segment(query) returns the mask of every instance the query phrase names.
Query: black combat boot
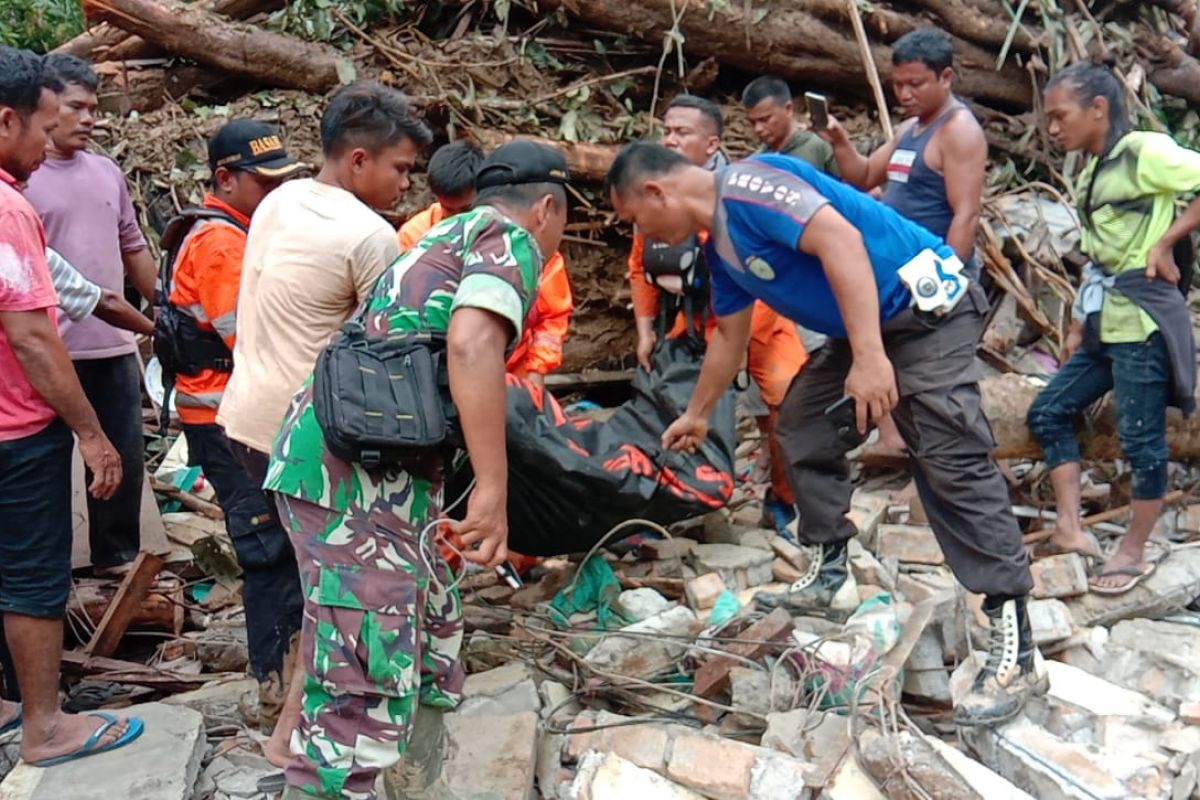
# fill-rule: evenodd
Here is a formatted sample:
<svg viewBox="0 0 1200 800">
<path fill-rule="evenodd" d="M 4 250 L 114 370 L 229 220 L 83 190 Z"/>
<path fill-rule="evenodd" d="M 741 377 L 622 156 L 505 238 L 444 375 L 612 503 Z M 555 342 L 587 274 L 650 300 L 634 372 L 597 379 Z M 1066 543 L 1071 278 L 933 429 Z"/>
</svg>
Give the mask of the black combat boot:
<svg viewBox="0 0 1200 800">
<path fill-rule="evenodd" d="M 989 619 L 988 651 L 985 663 L 976 677 L 970 692 L 955 707 L 955 722 L 964 726 L 988 726 L 1007 722 L 1019 715 L 1031 694 L 1043 694 L 1049 689 L 1049 681 L 1040 652 L 1033 642 L 1027 610 L 1027 597 L 986 599 L 983 610 Z"/>
<path fill-rule="evenodd" d="M 800 614 L 814 614 L 835 619 L 846 619 L 859 605 L 856 580 L 849 571 L 846 541 L 834 543 L 800 546 L 801 551 L 805 553 L 808 566 L 804 573 L 791 585 L 786 593 L 774 594 L 761 593 L 755 596 L 756 603 L 763 608 L 785 607 L 789 612 Z"/>
</svg>

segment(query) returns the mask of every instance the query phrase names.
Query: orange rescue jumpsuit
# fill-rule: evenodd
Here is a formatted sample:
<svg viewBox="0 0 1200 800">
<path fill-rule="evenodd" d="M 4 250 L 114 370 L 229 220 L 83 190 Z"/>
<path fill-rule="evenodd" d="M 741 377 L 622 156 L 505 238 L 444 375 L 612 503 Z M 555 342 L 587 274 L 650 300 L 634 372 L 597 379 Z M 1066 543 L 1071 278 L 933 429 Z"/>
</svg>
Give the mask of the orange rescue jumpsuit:
<svg viewBox="0 0 1200 800">
<path fill-rule="evenodd" d="M 545 262 L 539 282 L 537 297 L 526 318 L 521 337 L 507 360 L 506 367 L 508 371 L 522 377 L 530 373 L 547 374 L 561 366 L 563 359 L 563 345 L 568 331 L 570 316 L 573 310 L 573 297 L 563 257 L 557 251 Z M 436 203 L 409 219 L 399 230 L 400 251 L 406 252 L 430 229 L 446 217 L 440 203 Z"/>
<path fill-rule="evenodd" d="M 758 387 L 764 402 L 770 408 L 764 431 L 770 447 L 772 489 L 780 501 L 788 505 L 794 504 L 794 497 L 787 481 L 783 455 L 773 434 L 776 412 L 793 379 L 808 359 L 793 323 L 778 314 L 761 301 L 755 301 L 752 312 L 751 337 L 747 353 L 747 371 Z M 629 261 L 631 288 L 635 316 L 652 317 L 657 315 L 661 289 L 645 280 L 643 263 L 644 237 L 635 233 Z M 673 338 L 682 335 L 688 327 L 681 312 L 667 336 Z M 704 338 L 709 341 L 716 324 L 716 317 L 709 311 Z M 700 233 L 701 244 L 707 239 L 707 232 Z"/>
</svg>

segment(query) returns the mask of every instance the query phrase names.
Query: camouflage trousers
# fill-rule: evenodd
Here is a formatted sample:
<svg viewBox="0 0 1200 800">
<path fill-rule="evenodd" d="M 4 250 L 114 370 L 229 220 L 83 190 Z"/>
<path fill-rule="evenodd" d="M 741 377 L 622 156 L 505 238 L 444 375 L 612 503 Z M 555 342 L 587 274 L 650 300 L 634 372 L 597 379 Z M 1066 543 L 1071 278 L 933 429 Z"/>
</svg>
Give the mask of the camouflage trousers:
<svg viewBox="0 0 1200 800">
<path fill-rule="evenodd" d="M 369 508 L 354 507 L 339 513 L 294 497 L 276 495 L 281 517 L 295 548 L 305 600 L 300 653 L 305 670 L 301 720 L 293 736 L 292 751 L 300 754 L 286 769 L 287 783 L 313 796 L 335 800 L 374 800 L 377 774 L 400 760 L 407 748 L 418 703 L 442 709 L 454 708 L 460 698 L 464 675 L 457 658 L 462 641 L 462 608 L 458 591 L 446 592 L 442 587 L 451 583 L 449 571 L 434 547 L 427 546 L 427 562 L 439 571 L 439 581 L 431 581 L 418 549 L 418 534 L 439 514 L 442 484 L 403 476 Z"/>
</svg>

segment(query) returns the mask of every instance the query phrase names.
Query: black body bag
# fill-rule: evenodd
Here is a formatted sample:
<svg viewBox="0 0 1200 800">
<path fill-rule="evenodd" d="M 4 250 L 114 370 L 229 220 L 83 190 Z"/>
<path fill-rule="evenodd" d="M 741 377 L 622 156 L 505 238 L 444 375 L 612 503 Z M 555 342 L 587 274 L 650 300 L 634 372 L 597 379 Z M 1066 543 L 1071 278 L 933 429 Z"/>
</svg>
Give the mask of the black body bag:
<svg viewBox="0 0 1200 800">
<path fill-rule="evenodd" d="M 314 411 L 330 451 L 338 457 L 370 469 L 401 467 L 407 462 L 439 450 L 449 450 L 462 445 L 455 412 L 450 396 L 444 333 L 410 332 L 384 338 L 368 336 L 363 325 L 357 321 L 347 324 L 319 356 L 314 375 L 313 397 Z"/>
</svg>

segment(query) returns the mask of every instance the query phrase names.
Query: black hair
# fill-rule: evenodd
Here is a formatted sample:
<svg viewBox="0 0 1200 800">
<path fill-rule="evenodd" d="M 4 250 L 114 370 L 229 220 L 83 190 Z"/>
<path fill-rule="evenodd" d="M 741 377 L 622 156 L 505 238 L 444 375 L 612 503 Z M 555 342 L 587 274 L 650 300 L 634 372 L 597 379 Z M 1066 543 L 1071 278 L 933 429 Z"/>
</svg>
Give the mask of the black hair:
<svg viewBox="0 0 1200 800">
<path fill-rule="evenodd" d="M 348 148 L 362 147 L 374 153 L 406 139 L 421 147 L 432 142 L 432 133 L 425 123 L 411 112 L 407 97 L 400 91 L 388 88 L 375 81 L 359 81 L 346 85 L 337 91 L 322 114 L 320 129 L 323 151 L 326 156 L 338 156 Z"/>
<path fill-rule="evenodd" d="M 1107 100 L 1109 128 L 1107 132 L 1105 150 L 1109 149 L 1132 128 L 1125 101 L 1125 89 L 1116 73 L 1116 58 L 1110 55 L 1095 60 L 1075 63 L 1054 74 L 1045 85 L 1046 92 L 1061 84 L 1069 86 L 1079 106 L 1089 106 L 1097 96 Z"/>
<path fill-rule="evenodd" d="M 519 210 L 527 209 L 545 195 L 551 195 L 556 209 L 566 209 L 567 205 L 566 191 L 562 184 L 555 182 L 538 182 L 536 183 L 508 184 L 488 187 L 479 191 L 473 207 L 484 205 L 500 205 Z"/>
<path fill-rule="evenodd" d="M 692 166 L 691 162 L 680 154 L 655 143 L 644 141 L 637 141 L 624 146 L 614 160 L 607 174 L 604 184 L 605 195 L 609 195 L 614 191 L 620 196 L 624 196 L 637 179 L 663 176 L 682 167 Z"/>
<path fill-rule="evenodd" d="M 484 154 L 477 146 L 466 140 L 455 140 L 438 149 L 429 160 L 427 173 L 430 189 L 437 197 L 453 197 L 474 189 L 476 175 L 484 161 Z"/>
<path fill-rule="evenodd" d="M 771 99 L 781 106 L 789 102 L 793 99 L 791 91 L 786 81 L 777 76 L 767 75 L 752 80 L 744 89 L 741 97 L 741 101 L 744 108 L 749 109 L 755 107 L 764 100 Z"/>
<path fill-rule="evenodd" d="M 950 36 L 943 30 L 933 27 L 923 27 L 912 31 L 899 38 L 893 45 L 892 56 L 892 66 L 916 62 L 920 62 L 939 75 L 946 69 L 953 67 L 953 46 Z"/>
<path fill-rule="evenodd" d="M 720 107 L 711 100 L 687 93 L 683 93 L 676 96 L 668 106 L 668 110 L 675 108 L 686 108 L 698 110 L 702 117 L 708 120 L 714 135 L 719 138 L 723 135 L 724 125 L 723 114 Z"/>
<path fill-rule="evenodd" d="M 89 62 L 72 55 L 59 53 L 52 53 L 45 56 L 46 68 L 54 73 L 64 85 L 77 85 L 93 92 L 97 91 L 99 86 L 99 80 L 97 75 Z"/>
<path fill-rule="evenodd" d="M 15 109 L 22 120 L 27 120 L 38 107 L 43 89 L 47 89 L 58 93 L 63 87 L 61 82 L 46 66 L 44 57 L 27 50 L 20 50 L 8 47 L 0 47 L 0 105 Z"/>
</svg>

